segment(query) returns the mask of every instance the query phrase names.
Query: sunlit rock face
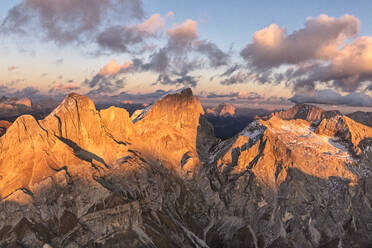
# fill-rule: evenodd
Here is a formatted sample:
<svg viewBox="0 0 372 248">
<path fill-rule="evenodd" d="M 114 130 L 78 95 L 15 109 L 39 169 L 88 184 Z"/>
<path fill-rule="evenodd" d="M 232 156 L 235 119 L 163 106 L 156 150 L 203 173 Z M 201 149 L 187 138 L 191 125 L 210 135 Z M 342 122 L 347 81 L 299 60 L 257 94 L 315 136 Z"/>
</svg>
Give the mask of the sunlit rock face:
<svg viewBox="0 0 372 248">
<path fill-rule="evenodd" d="M 283 120 L 275 116 L 266 121 L 257 121 L 252 123 L 240 133 L 235 142 L 229 150 L 217 163 L 222 171 L 230 170 L 234 173 L 240 173 L 250 168 L 258 180 L 272 188 L 277 188 L 286 178 L 288 168 L 296 168 L 309 175 L 315 176 L 324 179 L 335 176 L 344 178 L 354 182 L 357 178 L 347 168 L 347 164 L 352 164 L 354 160 L 348 150 L 348 146 L 342 141 L 332 134 L 318 134 L 311 125 L 311 123 L 301 119 L 293 120 Z"/>
<path fill-rule="evenodd" d="M 154 104 L 145 109 L 133 119 L 136 143 L 135 147 L 146 156 L 146 154 L 159 162 L 167 164 L 178 170 L 180 170 L 188 174 L 193 173 L 195 168 L 200 162 L 197 151 L 197 140 L 198 132 L 203 132 L 204 126 L 198 129 L 199 125 L 206 122 L 199 122 L 204 112 L 199 100 L 197 97 L 193 96 L 191 89 L 187 88 L 173 94 L 169 94 L 161 98 Z"/>
<path fill-rule="evenodd" d="M 341 115 L 323 115 L 321 110 L 312 111 L 313 107 L 304 107 L 311 112 L 283 117 L 279 116 L 254 121 L 235 137 L 222 141 L 214 138 L 212 125 L 204 118 L 204 113 L 199 101 L 188 88 L 164 96 L 152 105 L 130 117 L 125 109 L 113 107 L 98 111 L 88 97 L 72 93 L 43 121 L 27 115 L 18 118 L 0 139 L 0 247 L 235 247 L 370 247 L 372 239 L 372 214 L 371 210 L 372 192 L 372 129 Z"/>
</svg>

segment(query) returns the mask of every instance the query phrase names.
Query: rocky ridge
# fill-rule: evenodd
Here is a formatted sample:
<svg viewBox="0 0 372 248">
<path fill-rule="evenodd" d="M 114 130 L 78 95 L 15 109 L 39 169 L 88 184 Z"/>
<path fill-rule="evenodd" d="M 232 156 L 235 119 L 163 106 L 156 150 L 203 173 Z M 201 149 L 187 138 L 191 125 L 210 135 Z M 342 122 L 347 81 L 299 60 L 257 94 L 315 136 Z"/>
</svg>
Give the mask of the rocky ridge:
<svg viewBox="0 0 372 248">
<path fill-rule="evenodd" d="M 207 108 L 206 113 L 207 114 L 217 116 L 235 116 L 236 112 L 235 106 L 229 103 L 222 103 L 217 106 L 212 108 Z"/>
<path fill-rule="evenodd" d="M 272 113 L 268 118 L 273 117 L 271 116 L 276 116 L 284 120 L 299 119 L 310 121 L 320 120 L 324 118 L 329 118 L 337 115 L 341 115 L 342 114 L 338 111 L 326 111 L 319 107 L 307 104 L 296 104 L 296 105 L 289 109 L 284 111 L 280 111 Z"/>
<path fill-rule="evenodd" d="M 265 120 L 257 120 L 248 125 L 241 133 L 229 140 L 221 141 L 213 137 L 213 129 L 206 119 L 199 101 L 188 88 L 163 97 L 151 106 L 130 118 L 126 110 L 114 107 L 98 111 L 88 97 L 71 94 L 46 118 L 39 120 L 27 115 L 18 118 L 0 139 L 0 247 L 262 247 L 368 247 L 372 240 L 372 182 L 371 169 L 372 147 L 372 129 L 341 115 L 304 114 L 291 116 L 273 116 Z"/>
</svg>

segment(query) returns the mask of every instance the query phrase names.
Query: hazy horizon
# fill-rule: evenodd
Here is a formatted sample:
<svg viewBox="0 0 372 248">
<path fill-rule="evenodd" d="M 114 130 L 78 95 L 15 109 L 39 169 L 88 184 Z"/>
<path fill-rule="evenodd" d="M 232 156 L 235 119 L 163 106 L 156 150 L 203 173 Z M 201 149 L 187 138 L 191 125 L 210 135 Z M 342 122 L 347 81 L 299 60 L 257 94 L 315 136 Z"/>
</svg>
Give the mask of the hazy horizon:
<svg viewBox="0 0 372 248">
<path fill-rule="evenodd" d="M 372 2 L 362 1 L 357 5 L 343 0 L 336 5 L 325 1 L 302 2 L 283 1 L 279 2 L 262 1 L 258 4 L 239 1 L 229 5 L 222 1 L 206 2 L 190 1 L 181 4 L 170 1 L 112 0 L 104 2 L 95 0 L 88 3 L 69 1 L 4 0 L 0 4 L 0 30 L 2 58 L 0 62 L 0 95 L 30 96 L 45 95 L 53 97 L 64 95 L 73 91 L 99 98 L 104 96 L 123 94 L 123 100 L 131 100 L 132 95 L 150 96 L 158 91 L 168 91 L 183 87 L 191 87 L 196 95 L 205 98 L 204 102 L 225 101 L 247 106 L 254 104 L 289 106 L 294 102 L 334 105 L 371 108 L 372 104 L 372 61 L 371 57 L 372 49 L 372 20 L 367 10 L 372 8 Z"/>
</svg>

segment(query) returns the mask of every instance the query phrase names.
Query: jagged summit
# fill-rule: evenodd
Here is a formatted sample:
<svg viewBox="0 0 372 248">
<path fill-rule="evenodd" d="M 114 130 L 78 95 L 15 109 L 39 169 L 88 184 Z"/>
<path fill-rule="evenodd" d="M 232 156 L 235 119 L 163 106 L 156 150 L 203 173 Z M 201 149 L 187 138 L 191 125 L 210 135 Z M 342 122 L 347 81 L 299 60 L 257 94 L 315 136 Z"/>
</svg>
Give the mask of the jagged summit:
<svg viewBox="0 0 372 248">
<path fill-rule="evenodd" d="M 321 119 L 325 118 L 329 118 L 337 115 L 341 115 L 342 114 L 338 111 L 326 111 L 323 109 L 313 105 L 305 104 L 296 104 L 296 105 L 287 110 L 273 113 L 271 116 L 275 116 L 279 117 L 284 120 L 301 119 L 309 121 L 323 120 Z"/>
<path fill-rule="evenodd" d="M 153 154 L 158 160 L 178 166 L 183 157 L 188 154 L 187 162 L 180 169 L 192 174 L 196 166 L 200 163 L 197 148 L 197 139 L 203 132 L 210 133 L 210 127 L 203 119 L 204 110 L 198 98 L 194 96 L 190 88 L 185 88 L 165 95 L 158 99 L 155 103 L 144 110 L 134 119 L 134 129 L 138 138 L 138 149 L 146 153 Z"/>
<path fill-rule="evenodd" d="M 194 100 L 192 99 L 197 99 L 197 98 L 193 96 L 192 90 L 189 88 L 181 88 L 181 89 L 174 91 L 169 92 L 165 94 L 159 98 L 152 104 L 148 106 L 139 113 L 137 113 L 135 118 L 133 118 L 133 123 L 134 123 L 144 118 L 154 107 L 157 109 L 159 105 L 163 105 L 161 111 L 167 112 L 168 110 L 165 109 L 164 106 L 169 104 L 169 108 L 173 108 L 175 106 L 183 105 L 187 108 L 190 103 L 192 104 Z M 157 111 L 159 110 L 153 110 L 153 111 Z M 166 104 L 162 103 L 166 102 Z M 202 111 L 204 114 L 203 110 Z"/>
<path fill-rule="evenodd" d="M 87 96 L 82 95 L 75 93 L 69 93 L 64 99 L 51 113 L 52 116 L 59 113 L 61 111 L 67 111 L 71 110 L 76 111 L 75 109 L 89 109 L 95 111 L 96 111 L 95 105 L 93 101 Z"/>
<path fill-rule="evenodd" d="M 213 108 L 209 108 L 206 110 L 207 114 L 211 115 L 220 116 L 235 116 L 236 111 L 235 106 L 229 103 L 222 103 L 217 106 Z"/>
<path fill-rule="evenodd" d="M 206 120 L 199 99 L 193 95 L 191 89 L 184 89 L 162 96 L 133 123 L 126 109 L 111 107 L 98 111 L 88 97 L 75 94 L 69 94 L 52 113 L 40 121 L 29 115 L 19 117 L 0 139 L 0 247 L 152 247 L 156 248 L 167 247 L 302 247 L 306 248 L 343 246 L 348 247 L 368 247 L 372 240 L 370 201 L 372 197 L 372 129 L 341 115 L 325 117 L 323 110 L 305 105 L 298 105 L 282 115 L 252 122 L 239 135 L 224 141 L 215 139 L 212 125 Z"/>
</svg>

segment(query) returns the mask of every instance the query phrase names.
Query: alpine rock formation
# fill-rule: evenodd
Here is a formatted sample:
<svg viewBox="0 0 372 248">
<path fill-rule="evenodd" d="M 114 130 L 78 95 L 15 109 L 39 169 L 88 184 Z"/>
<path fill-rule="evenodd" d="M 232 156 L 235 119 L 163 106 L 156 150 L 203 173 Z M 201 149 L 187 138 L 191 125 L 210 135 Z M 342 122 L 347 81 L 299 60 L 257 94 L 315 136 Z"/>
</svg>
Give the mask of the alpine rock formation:
<svg viewBox="0 0 372 248">
<path fill-rule="evenodd" d="M 217 106 L 213 108 L 207 108 L 207 114 L 217 116 L 235 116 L 236 109 L 235 109 L 234 105 L 233 105 L 229 103 L 222 103 Z"/>
<path fill-rule="evenodd" d="M 0 247 L 253 247 L 369 247 L 372 243 L 372 129 L 336 112 L 329 114 L 308 105 L 298 106 L 289 114 L 278 114 L 254 121 L 235 137 L 223 141 L 214 137 L 213 127 L 206 119 L 199 99 L 193 95 L 191 89 L 183 89 L 163 96 L 153 104 L 130 115 L 125 109 L 113 107 L 97 111 L 93 102 L 86 96 L 71 94 L 50 114 L 40 121 L 27 114 L 19 117 L 0 139 Z"/>
</svg>

